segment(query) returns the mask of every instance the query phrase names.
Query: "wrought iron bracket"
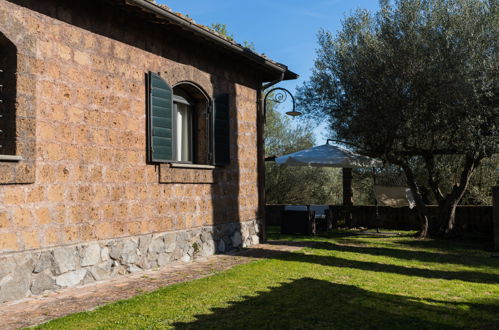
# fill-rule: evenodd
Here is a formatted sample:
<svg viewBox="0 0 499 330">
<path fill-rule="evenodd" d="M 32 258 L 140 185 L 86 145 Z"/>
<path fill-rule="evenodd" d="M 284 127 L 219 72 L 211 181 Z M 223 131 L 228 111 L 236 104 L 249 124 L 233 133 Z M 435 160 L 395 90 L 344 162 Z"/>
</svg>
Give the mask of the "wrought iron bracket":
<svg viewBox="0 0 499 330">
<path fill-rule="evenodd" d="M 287 101 L 288 94 L 291 98 L 292 102 L 292 107 L 291 111 L 286 112 L 286 114 L 294 117 L 303 114 L 300 112 L 296 111 L 296 104 L 295 99 L 291 92 L 283 87 L 277 87 L 270 90 L 265 94 L 264 101 L 264 118 L 266 118 L 267 108 L 267 101 L 272 101 L 272 102 L 281 104 Z"/>
</svg>

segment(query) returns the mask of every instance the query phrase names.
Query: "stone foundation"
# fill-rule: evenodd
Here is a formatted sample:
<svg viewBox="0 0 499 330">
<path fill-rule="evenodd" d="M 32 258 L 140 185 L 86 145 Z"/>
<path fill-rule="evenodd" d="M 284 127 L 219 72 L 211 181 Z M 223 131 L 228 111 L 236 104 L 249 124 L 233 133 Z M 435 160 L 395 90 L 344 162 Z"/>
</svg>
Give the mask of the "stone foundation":
<svg viewBox="0 0 499 330">
<path fill-rule="evenodd" d="M 12 254 L 0 256 L 0 303 L 24 298 L 33 295 L 37 295 L 62 288 L 71 287 L 106 279 L 120 275 L 161 267 L 175 261 L 188 262 L 198 257 L 227 252 L 237 248 L 250 246 L 259 243 L 258 230 L 258 221 L 253 220 L 240 223 L 232 223 L 220 225 L 203 227 L 190 230 L 143 235 L 47 249 Z"/>
</svg>

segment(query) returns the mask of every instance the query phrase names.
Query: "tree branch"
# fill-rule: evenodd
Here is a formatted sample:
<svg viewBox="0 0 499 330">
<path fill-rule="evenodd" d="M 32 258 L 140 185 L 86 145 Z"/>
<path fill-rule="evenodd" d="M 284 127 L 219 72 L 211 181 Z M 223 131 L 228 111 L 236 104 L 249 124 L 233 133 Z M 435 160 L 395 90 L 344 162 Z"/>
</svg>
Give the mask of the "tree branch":
<svg viewBox="0 0 499 330">
<path fill-rule="evenodd" d="M 436 172 L 435 167 L 434 155 L 430 154 L 426 154 L 423 158 L 424 158 L 428 174 L 428 182 L 431 189 L 439 205 L 441 205 L 446 201 L 440 189 L 440 176 L 438 172 Z"/>
</svg>

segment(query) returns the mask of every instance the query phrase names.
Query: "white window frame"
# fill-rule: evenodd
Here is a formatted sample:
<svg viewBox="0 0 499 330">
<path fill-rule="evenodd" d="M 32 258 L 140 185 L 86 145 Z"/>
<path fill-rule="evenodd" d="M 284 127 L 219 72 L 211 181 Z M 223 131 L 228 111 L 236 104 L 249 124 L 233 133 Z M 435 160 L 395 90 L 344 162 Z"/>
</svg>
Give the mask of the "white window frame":
<svg viewBox="0 0 499 330">
<path fill-rule="evenodd" d="M 179 163 L 190 164 L 194 164 L 194 122 L 195 118 L 194 113 L 194 104 L 187 99 L 181 96 L 173 94 L 173 101 L 174 105 L 173 109 L 174 127 L 174 162 Z M 189 117 L 188 130 L 187 134 L 189 141 L 188 151 L 189 155 L 187 160 L 181 160 L 179 156 L 183 147 L 180 141 L 183 138 L 180 135 L 183 131 L 184 128 L 180 126 L 179 119 L 179 115 L 178 106 L 179 104 L 187 106 L 188 111 L 190 112 Z"/>
</svg>

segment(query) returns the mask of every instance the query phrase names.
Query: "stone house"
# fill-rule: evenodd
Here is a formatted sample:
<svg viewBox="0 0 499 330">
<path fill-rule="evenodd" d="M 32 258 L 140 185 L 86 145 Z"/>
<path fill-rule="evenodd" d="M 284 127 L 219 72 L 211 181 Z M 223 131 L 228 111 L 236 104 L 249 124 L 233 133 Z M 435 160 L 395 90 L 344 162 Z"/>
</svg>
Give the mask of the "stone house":
<svg viewBox="0 0 499 330">
<path fill-rule="evenodd" d="M 255 53 L 176 13 L 143 0 L 98 0 L 76 1 L 50 0 L 0 0 L 0 83 L 1 87 L 0 124 L 0 303 L 61 288 L 74 286 L 127 273 L 164 266 L 173 261 L 183 261 L 257 243 L 263 214 L 263 109 L 261 101 L 263 88 L 279 81 L 298 77 L 283 65 Z"/>
</svg>

